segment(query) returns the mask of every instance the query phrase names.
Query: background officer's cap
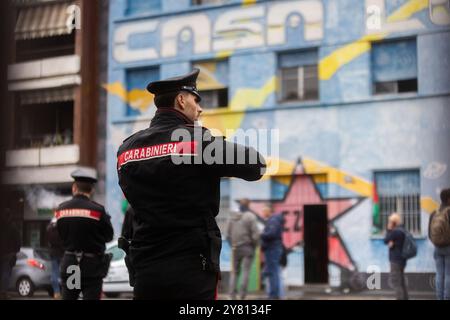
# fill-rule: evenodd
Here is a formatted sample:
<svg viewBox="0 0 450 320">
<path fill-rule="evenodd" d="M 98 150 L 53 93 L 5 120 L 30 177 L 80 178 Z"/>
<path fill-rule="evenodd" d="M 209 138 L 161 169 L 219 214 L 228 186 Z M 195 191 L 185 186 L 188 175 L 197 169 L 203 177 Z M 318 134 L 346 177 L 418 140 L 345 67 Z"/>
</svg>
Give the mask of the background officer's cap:
<svg viewBox="0 0 450 320">
<path fill-rule="evenodd" d="M 180 76 L 158 81 L 152 82 L 147 85 L 147 90 L 156 96 L 180 91 L 186 91 L 191 93 L 195 95 L 200 101 L 201 97 L 196 87 L 196 81 L 200 70 L 195 68 L 193 71 L 185 75 Z"/>
<path fill-rule="evenodd" d="M 97 174 L 95 170 L 94 169 L 86 168 L 81 168 L 77 169 L 71 173 L 71 177 L 76 181 L 92 183 L 96 183 L 97 181 Z"/>
</svg>

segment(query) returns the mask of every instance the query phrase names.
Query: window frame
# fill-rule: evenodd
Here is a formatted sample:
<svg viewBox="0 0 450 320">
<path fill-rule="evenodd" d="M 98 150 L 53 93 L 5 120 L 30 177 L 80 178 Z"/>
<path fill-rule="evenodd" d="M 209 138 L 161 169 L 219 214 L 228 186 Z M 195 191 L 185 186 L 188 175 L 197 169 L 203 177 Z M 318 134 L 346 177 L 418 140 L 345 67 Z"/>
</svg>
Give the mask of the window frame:
<svg viewBox="0 0 450 320">
<path fill-rule="evenodd" d="M 371 42 L 370 71 L 371 69 L 371 93 L 373 97 L 394 95 L 413 94 L 418 94 L 419 90 L 419 79 L 418 60 L 417 37 L 406 37 L 400 38 L 391 39 L 376 41 Z M 416 52 L 415 56 L 416 71 L 415 78 L 402 79 L 398 79 L 386 81 L 375 81 L 375 74 L 374 70 L 375 66 L 374 61 L 374 47 L 379 46 L 397 43 L 407 42 L 412 40 L 415 44 L 415 48 Z M 400 91 L 401 81 L 404 85 L 408 81 L 415 81 L 415 90 Z M 392 91 L 384 92 L 377 91 L 377 85 L 392 85 L 396 88 Z"/>
<path fill-rule="evenodd" d="M 318 48 L 311 48 L 307 50 L 284 51 L 277 52 L 277 74 L 278 78 L 277 85 L 277 102 L 281 104 L 300 103 L 313 103 L 320 102 L 320 82 L 318 69 L 319 65 Z M 287 98 L 286 92 L 284 84 L 287 82 L 293 82 L 296 81 L 296 98 Z M 287 66 L 285 62 L 282 62 L 286 55 L 296 55 L 300 55 L 300 59 L 304 60 L 297 65 Z M 296 78 L 292 78 L 293 73 L 286 78 L 285 74 L 289 70 L 295 70 Z M 315 73 L 308 72 L 308 69 L 314 69 Z M 316 89 L 313 96 L 311 88 L 318 88 Z M 288 65 L 291 58 L 287 57 Z M 310 58 L 312 54 L 314 58 Z M 310 84 L 314 81 L 313 85 Z"/>
<path fill-rule="evenodd" d="M 190 5 L 192 6 L 196 6 L 213 5 L 221 5 L 225 4 L 229 2 L 229 0 L 213 0 L 210 2 L 207 0 L 191 0 Z"/>
<path fill-rule="evenodd" d="M 379 209 L 381 227 L 375 235 L 384 236 L 386 231 L 387 221 L 388 218 L 391 213 L 396 212 L 400 214 L 402 218 L 402 223 L 406 229 L 414 236 L 419 237 L 423 236 L 424 231 L 422 227 L 422 217 L 421 194 L 421 172 L 420 168 L 415 167 L 413 168 L 379 169 L 373 171 L 372 175 L 373 177 L 373 183 L 377 185 L 377 190 Z M 376 174 L 391 173 L 400 173 L 411 172 L 413 171 L 417 174 L 419 183 L 418 187 L 419 193 L 415 194 L 410 193 L 406 195 L 399 195 L 399 194 L 387 196 L 381 195 L 378 188 L 379 184 L 376 179 Z M 417 197 L 417 201 L 416 205 L 417 212 L 406 212 L 404 211 L 401 204 L 401 209 L 398 208 L 399 201 L 404 201 L 406 196 L 408 201 L 412 197 Z M 395 198 L 396 201 L 394 210 L 386 210 L 383 213 L 381 197 L 390 197 Z M 373 211 L 374 202 L 372 197 L 372 209 Z M 377 228 L 374 224 L 372 219 L 372 227 Z M 410 210 L 414 210 L 414 208 L 411 209 L 414 205 L 410 207 Z M 415 227 L 415 230 L 411 229 Z"/>
</svg>

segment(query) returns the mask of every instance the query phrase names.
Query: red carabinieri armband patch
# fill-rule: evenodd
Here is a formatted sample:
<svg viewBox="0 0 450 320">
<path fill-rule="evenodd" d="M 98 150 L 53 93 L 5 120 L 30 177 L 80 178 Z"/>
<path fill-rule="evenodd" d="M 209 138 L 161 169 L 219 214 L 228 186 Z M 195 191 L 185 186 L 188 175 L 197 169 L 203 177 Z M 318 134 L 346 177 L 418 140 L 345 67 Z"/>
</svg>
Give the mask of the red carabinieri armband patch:
<svg viewBox="0 0 450 320">
<path fill-rule="evenodd" d="M 57 220 L 61 219 L 62 218 L 88 218 L 93 219 L 99 221 L 102 214 L 101 212 L 87 209 L 64 209 L 62 210 L 58 210 L 55 212 L 55 216 Z"/>
<path fill-rule="evenodd" d="M 132 162 L 147 160 L 166 156 L 175 155 L 181 155 L 185 156 L 192 155 L 197 155 L 197 141 L 190 141 L 186 142 L 173 142 L 150 146 L 133 149 L 126 151 L 119 155 L 117 162 L 118 170 L 127 163 Z"/>
</svg>

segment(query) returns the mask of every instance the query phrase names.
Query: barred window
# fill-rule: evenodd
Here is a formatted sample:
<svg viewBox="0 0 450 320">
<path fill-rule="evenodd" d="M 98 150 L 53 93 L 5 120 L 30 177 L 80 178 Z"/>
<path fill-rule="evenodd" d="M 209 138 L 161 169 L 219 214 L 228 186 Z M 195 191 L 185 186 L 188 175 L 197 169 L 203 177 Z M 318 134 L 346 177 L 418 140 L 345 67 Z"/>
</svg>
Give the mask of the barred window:
<svg viewBox="0 0 450 320">
<path fill-rule="evenodd" d="M 378 171 L 374 173 L 375 185 L 375 189 L 377 193 L 379 202 L 379 223 L 380 231 L 383 232 L 386 228 L 389 215 L 395 212 L 399 213 L 402 217 L 404 227 L 413 234 L 417 235 L 421 235 L 421 223 L 420 214 L 421 210 L 420 203 L 420 170 L 397 170 L 395 171 Z"/>
</svg>

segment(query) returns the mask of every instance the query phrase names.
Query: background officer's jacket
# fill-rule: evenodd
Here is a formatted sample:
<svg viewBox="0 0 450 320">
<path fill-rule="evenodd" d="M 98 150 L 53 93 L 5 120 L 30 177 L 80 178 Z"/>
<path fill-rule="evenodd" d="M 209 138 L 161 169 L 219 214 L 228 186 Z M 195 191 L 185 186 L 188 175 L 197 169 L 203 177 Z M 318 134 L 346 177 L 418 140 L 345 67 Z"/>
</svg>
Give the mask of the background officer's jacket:
<svg viewBox="0 0 450 320">
<path fill-rule="evenodd" d="M 250 181 L 258 180 L 262 177 L 265 166 L 264 158 L 252 148 L 227 142 L 222 138 L 212 137 L 208 129 L 196 127 L 180 112 L 172 108 L 159 108 L 149 128 L 138 132 L 124 141 L 118 152 L 118 167 L 119 183 L 127 199 L 135 211 L 136 227 L 131 245 L 132 259 L 134 264 L 175 254 L 195 254 L 207 246 L 205 234 L 205 216 L 216 217 L 219 211 L 220 195 L 220 177 L 238 177 Z M 161 148 L 164 144 L 167 148 L 162 150 L 169 153 L 175 149 L 169 147 L 167 143 L 173 143 L 172 134 L 175 129 L 189 130 L 191 142 L 185 142 L 192 147 L 181 154 L 197 153 L 197 156 L 184 156 L 194 162 L 196 157 L 201 157 L 202 152 L 215 145 L 221 150 L 225 159 L 227 150 L 235 149 L 235 154 L 245 155 L 247 160 L 245 164 L 174 164 L 171 157 L 163 152 L 153 152 L 155 146 Z M 194 132 L 209 135 L 210 141 L 203 142 Z M 256 163 L 250 165 L 248 159 L 257 159 Z M 196 142 L 197 149 L 192 148 Z M 212 218 L 219 235 L 217 226 Z"/>
<path fill-rule="evenodd" d="M 87 197 L 83 195 L 75 195 L 71 200 L 64 202 L 56 209 L 55 214 L 57 222 L 58 231 L 62 239 L 65 250 L 70 251 L 82 251 L 86 253 L 90 253 L 99 254 L 105 252 L 105 243 L 111 241 L 113 237 L 113 228 L 110 221 L 110 217 L 105 211 L 103 206 L 91 200 Z"/>
</svg>

